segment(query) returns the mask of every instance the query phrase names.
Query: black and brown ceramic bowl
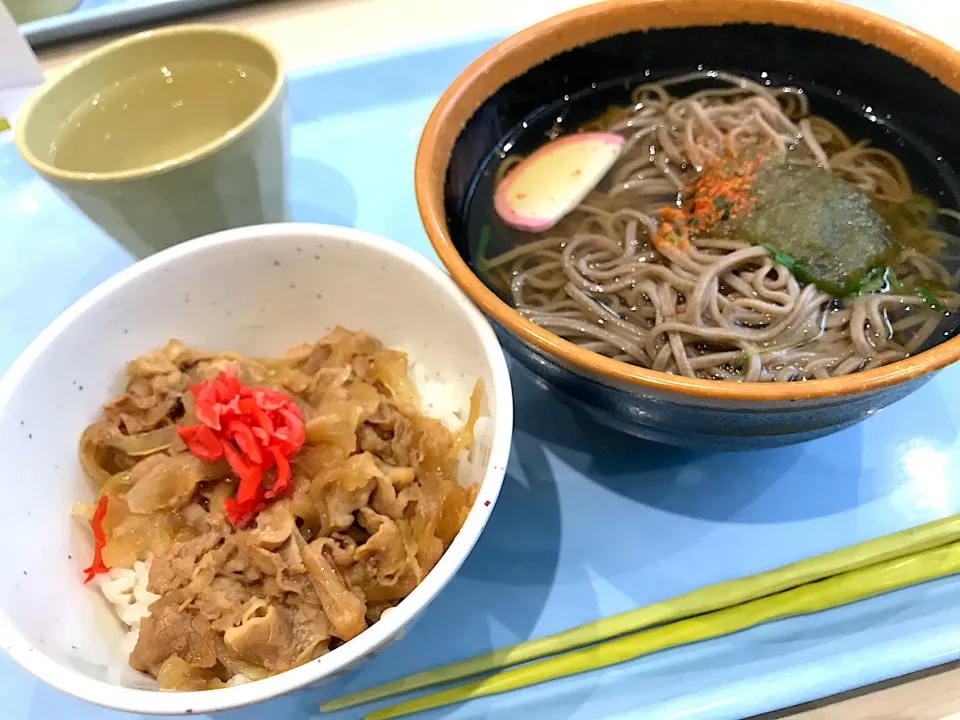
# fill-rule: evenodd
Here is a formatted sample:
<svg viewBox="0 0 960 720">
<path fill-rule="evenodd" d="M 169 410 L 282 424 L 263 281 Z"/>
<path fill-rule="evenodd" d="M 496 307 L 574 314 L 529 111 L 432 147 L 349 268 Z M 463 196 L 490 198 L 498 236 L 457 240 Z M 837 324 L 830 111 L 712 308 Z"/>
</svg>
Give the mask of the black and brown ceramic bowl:
<svg viewBox="0 0 960 720">
<path fill-rule="evenodd" d="M 956 208 L 960 199 L 960 53 L 945 44 L 890 19 L 840 3 L 805 0 L 616 0 L 570 11 L 511 36 L 473 62 L 443 95 L 425 126 L 416 162 L 416 191 L 422 220 L 433 246 L 453 278 L 493 321 L 505 348 L 527 368 L 604 423 L 645 438 L 704 449 L 735 450 L 782 445 L 813 438 L 847 427 L 910 393 L 960 355 L 960 338 L 952 337 L 929 350 L 876 369 L 824 380 L 754 383 L 693 379 L 642 368 L 590 352 L 524 319 L 473 272 L 467 253 L 466 210 L 480 172 L 514 129 L 534 113 L 575 93 L 625 78 L 660 78 L 705 68 L 733 71 L 749 77 L 774 79 L 805 88 L 820 113 L 841 123 L 898 155 L 920 189 L 938 188 L 941 203 Z M 869 126 L 872 114 L 885 118 L 882 134 Z"/>
</svg>

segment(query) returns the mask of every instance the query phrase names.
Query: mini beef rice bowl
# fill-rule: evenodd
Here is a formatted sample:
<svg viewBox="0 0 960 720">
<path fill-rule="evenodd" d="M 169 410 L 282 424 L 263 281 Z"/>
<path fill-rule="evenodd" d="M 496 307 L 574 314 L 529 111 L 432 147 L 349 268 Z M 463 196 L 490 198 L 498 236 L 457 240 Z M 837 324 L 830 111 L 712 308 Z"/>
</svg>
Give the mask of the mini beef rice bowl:
<svg viewBox="0 0 960 720">
<path fill-rule="evenodd" d="M 79 442 L 83 471 L 97 489 L 97 502 L 73 511 L 91 524 L 96 550 L 84 581 L 97 585 L 129 631 L 125 648 L 132 669 L 155 678 L 161 690 L 205 690 L 260 679 L 303 664 L 354 638 L 406 597 L 435 565 L 459 531 L 476 496 L 483 461 L 472 454 L 475 433 L 487 432 L 489 420 L 479 417 L 482 383 L 462 405 L 443 382 L 427 380 L 425 371 L 365 333 L 337 328 L 317 344 L 294 347 L 281 358 L 255 358 L 188 348 L 176 340 L 127 364 L 127 390 L 103 406 L 103 419 L 87 427 Z"/>
</svg>

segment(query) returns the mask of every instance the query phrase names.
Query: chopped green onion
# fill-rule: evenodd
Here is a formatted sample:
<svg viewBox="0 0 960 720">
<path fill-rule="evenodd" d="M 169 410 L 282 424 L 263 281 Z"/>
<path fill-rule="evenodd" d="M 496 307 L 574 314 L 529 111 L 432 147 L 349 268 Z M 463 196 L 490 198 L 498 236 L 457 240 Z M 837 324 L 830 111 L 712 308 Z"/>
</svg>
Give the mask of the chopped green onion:
<svg viewBox="0 0 960 720">
<path fill-rule="evenodd" d="M 484 225 L 481 230 L 477 248 L 475 265 L 479 274 L 486 273 L 486 258 L 492 233 L 492 228 L 488 225 Z"/>
<path fill-rule="evenodd" d="M 2 132 L 10 129 L 11 127 L 8 120 L 4 117 L 0 116 L 0 132 Z"/>
<path fill-rule="evenodd" d="M 366 720 L 386 720 L 475 698 L 504 692 L 617 664 L 661 650 L 730 634 L 772 621 L 831 609 L 898 589 L 960 572 L 960 542 L 947 545 L 872 565 L 741 604 L 622 637 L 562 655 L 508 670 L 482 679 L 366 714 Z"/>
<path fill-rule="evenodd" d="M 931 198 L 923 195 L 913 195 L 899 203 L 899 208 L 916 222 L 924 222 L 935 216 L 939 210 L 937 203 Z"/>
<path fill-rule="evenodd" d="M 726 198 L 720 196 L 714 198 L 714 207 L 716 210 L 721 212 L 728 211 L 730 207 L 730 205 Z"/>
<path fill-rule="evenodd" d="M 934 310 L 942 313 L 944 312 L 944 308 L 931 291 L 927 289 L 924 285 L 918 283 L 914 289 L 915 293 L 927 303 Z"/>
<path fill-rule="evenodd" d="M 905 292 L 905 289 L 902 283 L 901 283 L 892 269 L 888 269 L 885 276 L 889 287 L 893 292 L 900 293 Z"/>
<path fill-rule="evenodd" d="M 854 294 L 859 295 L 869 294 L 875 292 L 883 287 L 885 275 L 885 268 L 878 267 L 871 270 L 858 281 Z"/>
<path fill-rule="evenodd" d="M 922 299 L 928 306 L 937 311 L 942 313 L 946 310 L 930 289 L 925 285 L 921 283 L 917 283 L 910 289 L 905 288 L 892 270 L 888 270 L 886 274 L 886 278 L 889 288 L 895 292 L 902 293 L 911 291 Z"/>
<path fill-rule="evenodd" d="M 761 247 L 765 248 L 770 254 L 775 262 L 781 265 L 795 275 L 798 268 L 798 266 L 795 260 L 787 254 L 775 247 L 767 244 L 761 244 Z"/>
<path fill-rule="evenodd" d="M 579 648 L 647 628 L 699 615 L 780 592 L 829 577 L 954 542 L 960 541 L 960 514 L 803 560 L 780 568 L 698 589 L 675 598 L 585 624 L 569 630 L 487 653 L 476 657 L 420 673 L 325 703 L 320 709 L 325 712 L 347 708 L 418 689 L 453 681 Z"/>
<path fill-rule="evenodd" d="M 800 339 L 791 342 L 778 345 L 760 346 L 747 345 L 741 349 L 741 353 L 742 357 L 748 360 L 754 356 L 762 356 L 769 353 L 778 352 L 796 347 L 802 344 L 806 340 Z"/>
<path fill-rule="evenodd" d="M 767 250 L 774 261 L 790 271 L 795 277 L 803 282 L 818 284 L 815 277 L 788 254 L 776 247 L 762 242 L 759 246 Z M 851 295 L 869 294 L 883 287 L 885 275 L 888 271 L 885 267 L 875 267 L 864 274 L 854 286 Z"/>
<path fill-rule="evenodd" d="M 878 210 L 887 222 L 899 245 L 911 248 L 925 255 L 936 256 L 943 248 L 943 241 L 929 227 L 939 214 L 939 208 L 933 200 L 921 195 L 915 195 L 898 203 L 878 203 Z"/>
</svg>

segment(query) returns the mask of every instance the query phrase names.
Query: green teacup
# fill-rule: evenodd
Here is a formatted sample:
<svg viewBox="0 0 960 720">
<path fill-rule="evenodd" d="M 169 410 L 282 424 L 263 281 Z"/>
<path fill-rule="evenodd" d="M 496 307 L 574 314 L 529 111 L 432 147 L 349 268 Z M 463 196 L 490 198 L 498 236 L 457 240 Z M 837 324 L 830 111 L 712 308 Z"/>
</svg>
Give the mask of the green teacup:
<svg viewBox="0 0 960 720">
<path fill-rule="evenodd" d="M 187 25 L 146 32 L 109 44 L 80 60 L 56 80 L 40 89 L 20 112 L 14 127 L 17 147 L 28 163 L 138 258 L 185 240 L 228 228 L 287 219 L 284 191 L 288 127 L 283 69 L 277 53 L 257 37 L 239 30 L 213 26 Z"/>
<path fill-rule="evenodd" d="M 2 0 L 1 4 L 5 4 L 11 15 L 18 24 L 29 22 L 69 12 L 75 9 L 79 4 L 81 0 Z"/>
</svg>

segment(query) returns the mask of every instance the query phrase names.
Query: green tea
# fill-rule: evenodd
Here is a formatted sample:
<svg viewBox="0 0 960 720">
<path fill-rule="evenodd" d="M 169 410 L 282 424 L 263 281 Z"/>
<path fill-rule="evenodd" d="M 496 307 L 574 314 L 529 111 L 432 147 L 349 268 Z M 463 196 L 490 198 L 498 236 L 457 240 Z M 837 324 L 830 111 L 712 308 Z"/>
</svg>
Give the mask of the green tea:
<svg viewBox="0 0 960 720">
<path fill-rule="evenodd" d="M 169 61 L 169 63 L 141 71 L 116 81 L 91 96 L 64 120 L 59 135 L 50 145 L 48 162 L 64 170 L 93 173 L 131 170 L 166 164 L 220 138 L 252 114 L 268 95 L 272 82 L 270 77 L 258 69 L 218 60 Z"/>
</svg>

